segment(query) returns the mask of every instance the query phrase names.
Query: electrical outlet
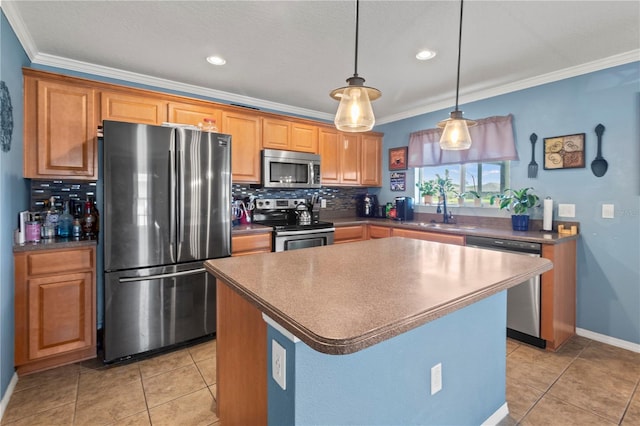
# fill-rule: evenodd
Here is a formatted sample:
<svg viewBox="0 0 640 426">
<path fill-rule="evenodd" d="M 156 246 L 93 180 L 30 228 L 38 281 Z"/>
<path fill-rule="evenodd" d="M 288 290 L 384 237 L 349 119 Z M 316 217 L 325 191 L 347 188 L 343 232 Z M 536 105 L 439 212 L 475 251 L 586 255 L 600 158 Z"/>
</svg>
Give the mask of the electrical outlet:
<svg viewBox="0 0 640 426">
<path fill-rule="evenodd" d="M 321 208 L 326 208 L 327 206 L 326 199 L 321 199 Z"/>
<path fill-rule="evenodd" d="M 574 218 L 575 216 L 575 204 L 558 204 L 558 217 L 563 217 Z"/>
<path fill-rule="evenodd" d="M 276 341 L 272 339 L 272 376 L 273 378 L 283 390 L 286 390 L 286 350 Z"/>
<path fill-rule="evenodd" d="M 431 368 L 431 395 L 433 395 L 441 390 L 442 390 L 442 366 L 440 362 Z"/>
<path fill-rule="evenodd" d="M 602 218 L 614 218 L 614 205 L 612 204 L 603 204 L 602 207 Z"/>
</svg>

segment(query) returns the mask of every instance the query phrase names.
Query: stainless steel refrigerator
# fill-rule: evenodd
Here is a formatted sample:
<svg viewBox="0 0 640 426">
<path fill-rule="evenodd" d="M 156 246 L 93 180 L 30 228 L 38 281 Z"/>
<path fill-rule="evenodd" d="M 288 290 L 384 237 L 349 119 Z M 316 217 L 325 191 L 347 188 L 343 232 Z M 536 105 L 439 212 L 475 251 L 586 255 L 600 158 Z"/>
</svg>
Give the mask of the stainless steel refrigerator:
<svg viewBox="0 0 640 426">
<path fill-rule="evenodd" d="M 104 362 L 112 362 L 211 335 L 216 331 L 215 279 L 203 269 L 203 260 L 231 256 L 231 136 L 180 127 L 153 126 L 111 121 L 105 121 L 103 125 L 104 197 L 103 228 L 100 233 L 104 238 L 104 281 L 105 287 Z"/>
</svg>

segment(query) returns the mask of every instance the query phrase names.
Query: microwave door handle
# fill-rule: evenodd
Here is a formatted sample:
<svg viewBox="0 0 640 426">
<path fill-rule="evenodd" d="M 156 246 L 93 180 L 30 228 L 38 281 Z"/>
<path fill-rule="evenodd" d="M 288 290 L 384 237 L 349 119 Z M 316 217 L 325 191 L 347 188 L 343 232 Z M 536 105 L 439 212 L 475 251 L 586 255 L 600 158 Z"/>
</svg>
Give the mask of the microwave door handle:
<svg viewBox="0 0 640 426">
<path fill-rule="evenodd" d="M 312 162 L 311 161 L 308 165 L 310 179 L 308 183 L 313 184 L 315 181 L 314 170 L 314 166 Z"/>
</svg>

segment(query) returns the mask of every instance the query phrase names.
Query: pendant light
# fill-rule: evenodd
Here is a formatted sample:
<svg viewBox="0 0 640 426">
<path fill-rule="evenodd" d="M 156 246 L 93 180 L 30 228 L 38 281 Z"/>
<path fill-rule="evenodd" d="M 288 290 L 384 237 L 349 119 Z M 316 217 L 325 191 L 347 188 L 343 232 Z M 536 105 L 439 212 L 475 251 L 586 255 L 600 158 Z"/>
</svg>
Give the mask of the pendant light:
<svg viewBox="0 0 640 426">
<path fill-rule="evenodd" d="M 381 95 L 380 91 L 374 88 L 364 86 L 365 79 L 357 75 L 358 43 L 359 7 L 359 0 L 356 0 L 356 22 L 355 45 L 355 66 L 354 75 L 346 80 L 348 86 L 339 88 L 332 91 L 329 95 L 333 98 L 340 101 L 334 122 L 337 129 L 346 132 L 364 132 L 372 129 L 375 123 L 375 119 L 371 105 L 371 101 L 378 99 Z"/>
<path fill-rule="evenodd" d="M 450 118 L 442 121 L 436 125 L 440 128 L 444 128 L 440 141 L 440 146 L 442 150 L 462 150 L 469 149 L 472 143 L 468 128 L 477 125 L 476 121 L 470 120 L 463 118 L 463 112 L 458 109 L 459 88 L 460 74 L 461 42 L 462 32 L 463 4 L 464 0 L 461 0 L 460 11 L 459 39 L 458 50 L 457 76 L 456 87 L 455 110 L 450 113 Z"/>
</svg>

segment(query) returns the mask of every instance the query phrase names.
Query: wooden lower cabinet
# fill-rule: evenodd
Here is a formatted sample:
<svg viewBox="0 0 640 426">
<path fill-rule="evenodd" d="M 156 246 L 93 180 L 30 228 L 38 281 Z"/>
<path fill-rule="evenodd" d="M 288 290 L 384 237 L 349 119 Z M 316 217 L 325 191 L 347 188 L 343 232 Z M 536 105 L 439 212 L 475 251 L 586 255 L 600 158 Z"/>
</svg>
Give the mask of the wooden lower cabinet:
<svg viewBox="0 0 640 426">
<path fill-rule="evenodd" d="M 227 425 L 266 425 L 268 409 L 267 386 L 267 327 L 259 310 L 229 287 L 225 282 L 218 280 L 217 291 L 217 320 L 216 388 L 217 414 L 222 424 Z"/>
<path fill-rule="evenodd" d="M 465 237 L 461 235 L 454 235 L 443 233 L 432 232 L 411 230 L 399 228 L 394 228 L 392 234 L 394 236 L 430 241 L 449 244 L 461 245 L 461 246 L 465 245 Z"/>
<path fill-rule="evenodd" d="M 238 256 L 271 252 L 272 250 L 272 235 L 270 231 L 269 233 L 260 234 L 256 234 L 234 235 L 232 238 L 232 256 Z"/>
<path fill-rule="evenodd" d="M 19 374 L 37 371 L 96 357 L 96 284 L 95 247 L 83 247 L 64 249 L 51 249 L 33 252 L 14 253 L 15 275 L 15 364 Z"/>
<path fill-rule="evenodd" d="M 367 225 L 354 225 L 350 226 L 343 226 L 335 228 L 334 239 L 334 244 L 346 243 L 350 242 L 363 241 L 367 239 Z"/>
<path fill-rule="evenodd" d="M 576 239 L 562 243 L 542 245 L 542 257 L 551 260 L 554 265 L 553 269 L 542 274 L 541 281 L 541 336 L 546 342 L 546 348 L 554 352 L 576 332 L 576 288 L 577 268 L 576 261 L 577 257 L 576 246 Z"/>
<path fill-rule="evenodd" d="M 369 225 L 368 230 L 368 235 L 370 239 L 385 238 L 391 237 L 392 235 L 392 228 L 390 227 L 379 226 L 373 225 Z"/>
</svg>

